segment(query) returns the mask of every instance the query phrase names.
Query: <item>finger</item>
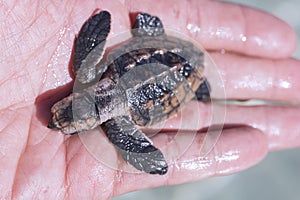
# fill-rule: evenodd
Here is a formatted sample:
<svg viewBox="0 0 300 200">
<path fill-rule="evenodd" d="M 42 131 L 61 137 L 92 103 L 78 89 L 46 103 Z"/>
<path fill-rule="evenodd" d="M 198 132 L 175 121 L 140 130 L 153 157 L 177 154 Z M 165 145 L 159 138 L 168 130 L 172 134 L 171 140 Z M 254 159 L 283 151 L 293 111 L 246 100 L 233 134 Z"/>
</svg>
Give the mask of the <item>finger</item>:
<svg viewBox="0 0 300 200">
<path fill-rule="evenodd" d="M 227 98 L 232 99 L 257 99 L 280 100 L 296 103 L 300 101 L 300 92 L 295 92 L 300 90 L 299 73 L 300 75 L 300 61 L 295 59 L 290 59 L 274 60 L 254 58 L 245 57 L 240 55 L 212 53 L 212 57 L 218 68 L 218 72 L 221 76 L 221 78 L 224 82 L 224 88 Z M 215 98 L 225 98 L 213 92 L 219 89 L 212 88 L 212 96 Z M 218 83 L 211 82 L 212 87 L 216 87 Z"/>
<path fill-rule="evenodd" d="M 139 1 L 134 1 L 128 0 L 126 2 L 130 12 L 147 12 L 160 17 L 167 28 L 174 29 L 182 33 L 190 35 L 196 40 L 201 42 L 204 47 L 208 49 L 223 49 L 251 55 L 274 58 L 280 58 L 290 56 L 296 46 L 296 35 L 293 29 L 284 22 L 266 13 L 246 7 L 235 4 L 215 1 L 200 1 L 196 0 L 190 1 L 156 1 L 151 0 Z M 154 10 L 152 5 L 157 5 Z M 168 12 L 165 11 L 167 7 Z"/>
<path fill-rule="evenodd" d="M 300 107 L 271 107 L 273 106 L 265 107 L 257 107 L 253 108 L 241 107 L 230 106 L 227 110 L 226 123 L 237 123 L 248 124 L 265 132 L 268 136 L 269 149 L 272 150 L 295 148 L 300 146 L 300 127 L 299 123 L 300 115 Z"/>
<path fill-rule="evenodd" d="M 287 107 L 265 106 L 248 107 L 236 106 L 227 106 L 226 108 L 221 105 L 206 105 L 196 102 L 191 102 L 175 117 L 170 119 L 163 124 L 158 125 L 153 128 L 157 129 L 161 129 L 162 126 L 165 129 L 201 130 L 204 127 L 210 126 L 212 122 L 212 118 L 219 118 L 218 123 L 229 124 L 242 124 L 251 126 L 261 130 L 268 136 L 269 144 L 269 148 L 272 150 L 285 149 L 299 147 L 300 145 L 300 127 L 299 123 L 300 115 L 300 107 Z M 222 119 L 224 119 L 223 123 L 222 123 Z"/>
<path fill-rule="evenodd" d="M 164 176 L 156 176 L 145 174 L 132 174 L 126 173 L 122 174 L 122 182 L 116 185 L 120 188 L 116 191 L 115 195 L 138 189 L 183 183 L 203 179 L 209 177 L 229 174 L 243 170 L 257 163 L 264 157 L 267 152 L 265 135 L 258 130 L 250 128 L 236 128 L 238 129 L 226 130 L 223 131 L 217 143 L 212 150 L 205 156 L 199 156 L 198 153 L 202 145 L 204 138 L 204 134 L 198 134 L 191 145 L 181 157 L 176 160 L 176 164 L 170 164 L 168 173 Z"/>
<path fill-rule="evenodd" d="M 169 170 L 167 174 L 163 176 L 159 175 L 151 175 L 144 173 L 128 173 L 120 171 L 116 171 L 99 163 L 85 148 L 76 137 L 72 138 L 68 146 L 71 151 L 68 152 L 67 158 L 68 162 L 67 179 L 69 186 L 68 194 L 70 198 L 75 197 L 82 197 L 108 199 L 119 194 L 134 190 L 164 185 L 168 185 L 181 183 L 189 181 L 197 180 L 208 177 L 233 173 L 247 168 L 259 162 L 265 155 L 267 151 L 266 136 L 256 129 L 245 127 L 229 130 L 224 130 L 219 139 L 217 144 L 213 148 L 207 155 L 200 157 L 199 152 L 205 137 L 205 134 L 197 134 L 190 146 L 175 163 L 169 165 Z M 153 142 L 168 143 L 168 136 L 162 134 Z M 170 148 L 165 154 L 172 153 Z"/>
</svg>

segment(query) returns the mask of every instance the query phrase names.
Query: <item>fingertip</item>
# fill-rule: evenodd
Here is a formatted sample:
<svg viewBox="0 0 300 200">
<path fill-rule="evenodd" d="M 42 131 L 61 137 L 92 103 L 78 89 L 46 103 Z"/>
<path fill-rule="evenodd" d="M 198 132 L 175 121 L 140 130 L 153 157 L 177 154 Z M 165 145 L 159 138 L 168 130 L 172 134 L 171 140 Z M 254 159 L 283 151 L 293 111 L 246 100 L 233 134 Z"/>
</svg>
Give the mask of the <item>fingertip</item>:
<svg viewBox="0 0 300 200">
<path fill-rule="evenodd" d="M 199 180 L 210 177 L 231 174 L 248 168 L 256 164 L 264 158 L 267 153 L 268 147 L 267 137 L 260 130 L 246 126 L 241 126 L 233 128 L 221 130 L 223 131 L 216 143 L 209 137 L 219 133 L 214 132 L 203 134 L 196 134 L 195 138 L 189 148 L 187 148 L 185 152 L 171 161 L 169 159 L 169 170 L 164 176 L 144 174 L 124 174 L 124 178 L 128 185 L 127 189 L 135 190 L 166 185 L 170 185 Z M 166 151 L 166 157 L 171 156 L 168 154 L 173 154 L 177 150 L 173 148 Z M 209 152 L 203 151 L 204 146 L 211 141 L 212 143 L 208 145 Z M 142 182 L 144 185 L 137 185 L 136 182 Z M 121 191 L 121 193 L 127 192 L 129 191 Z M 134 178 L 135 182 L 130 181 Z M 210 149 L 209 145 L 212 145 Z"/>
<path fill-rule="evenodd" d="M 264 55 L 271 58 L 285 58 L 291 56 L 294 51 L 295 51 L 297 43 L 297 35 L 294 29 L 286 22 L 279 18 L 268 13 L 267 12 L 247 7 L 241 6 L 242 11 L 246 22 L 245 33 L 246 40 L 244 45 L 247 53 L 250 55 L 261 56 L 259 55 Z"/>
<path fill-rule="evenodd" d="M 233 173 L 244 170 L 260 162 L 266 155 L 268 151 L 268 140 L 266 135 L 261 130 L 248 126 L 242 126 L 237 128 L 225 130 L 222 133 L 219 144 L 215 148 L 216 175 L 225 175 Z"/>
</svg>

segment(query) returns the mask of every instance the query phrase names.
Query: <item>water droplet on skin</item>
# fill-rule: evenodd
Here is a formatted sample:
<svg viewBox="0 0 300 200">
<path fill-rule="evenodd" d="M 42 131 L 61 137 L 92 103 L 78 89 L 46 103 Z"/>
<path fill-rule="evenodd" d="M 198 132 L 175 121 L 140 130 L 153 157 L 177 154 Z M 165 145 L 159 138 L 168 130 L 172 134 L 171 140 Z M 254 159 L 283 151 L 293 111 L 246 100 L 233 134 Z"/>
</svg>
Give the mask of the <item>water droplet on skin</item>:
<svg viewBox="0 0 300 200">
<path fill-rule="evenodd" d="M 208 31 L 210 36 L 213 37 L 219 38 L 222 39 L 234 40 L 235 39 L 233 35 L 233 33 L 231 29 L 232 28 L 226 27 L 218 27 L 217 29 L 213 28 L 209 29 Z"/>
<path fill-rule="evenodd" d="M 192 33 L 200 32 L 201 29 L 200 28 L 198 25 L 189 23 L 187 26 L 187 29 Z"/>
<path fill-rule="evenodd" d="M 251 125 L 253 128 L 259 129 L 264 132 L 267 132 L 265 125 L 263 125 L 260 123 L 258 123 L 252 122 Z"/>
<path fill-rule="evenodd" d="M 174 127 L 171 123 L 168 128 L 172 129 Z"/>
<path fill-rule="evenodd" d="M 261 38 L 257 36 L 255 37 L 253 37 L 254 42 L 259 46 L 263 46 L 264 42 L 265 41 Z"/>
<path fill-rule="evenodd" d="M 123 178 L 122 174 L 124 173 L 123 170 L 117 170 L 117 172 L 115 174 L 115 179 L 114 180 L 118 182 L 121 182 L 122 180 L 122 176 Z"/>
<path fill-rule="evenodd" d="M 233 161 L 238 160 L 240 156 L 238 155 L 240 154 L 239 151 L 233 150 L 229 150 L 231 151 L 225 152 L 220 155 L 215 156 L 215 158 L 216 162 L 220 163 L 225 162 L 229 162 Z"/>
<path fill-rule="evenodd" d="M 229 27 L 219 27 L 217 28 L 213 27 L 203 30 L 196 24 L 190 23 L 188 23 L 186 27 L 192 34 L 198 33 L 198 32 L 202 31 L 202 34 L 206 35 L 211 38 L 216 38 L 225 39 L 233 41 L 234 40 L 238 40 L 244 42 L 246 42 L 248 38 L 245 35 L 241 34 L 240 33 L 239 37 L 234 36 L 234 34 L 231 28 Z"/>
<path fill-rule="evenodd" d="M 247 37 L 242 34 L 240 36 L 242 42 L 246 42 L 247 41 Z"/>
<path fill-rule="evenodd" d="M 279 84 L 278 84 L 280 88 L 282 88 L 286 89 L 291 88 L 291 85 L 290 80 L 286 80 L 280 79 L 279 82 Z"/>
<path fill-rule="evenodd" d="M 244 88 L 242 89 L 249 88 L 256 91 L 265 91 L 270 88 L 274 85 L 274 82 L 272 77 L 259 77 L 255 75 L 247 75 L 240 77 L 240 79 L 235 81 L 234 82 L 233 84 L 235 89 L 239 89 Z"/>
<path fill-rule="evenodd" d="M 191 160 L 185 161 L 180 163 L 180 165 L 179 169 L 194 170 L 202 170 L 207 169 L 212 166 L 212 160 L 207 158 L 208 157 L 201 157 Z"/>
<path fill-rule="evenodd" d="M 279 128 L 277 126 L 271 125 L 270 124 L 269 131 L 269 136 L 279 136 L 281 132 Z"/>
<path fill-rule="evenodd" d="M 226 50 L 225 49 L 221 49 L 220 52 L 221 54 L 225 54 L 226 52 Z"/>
</svg>

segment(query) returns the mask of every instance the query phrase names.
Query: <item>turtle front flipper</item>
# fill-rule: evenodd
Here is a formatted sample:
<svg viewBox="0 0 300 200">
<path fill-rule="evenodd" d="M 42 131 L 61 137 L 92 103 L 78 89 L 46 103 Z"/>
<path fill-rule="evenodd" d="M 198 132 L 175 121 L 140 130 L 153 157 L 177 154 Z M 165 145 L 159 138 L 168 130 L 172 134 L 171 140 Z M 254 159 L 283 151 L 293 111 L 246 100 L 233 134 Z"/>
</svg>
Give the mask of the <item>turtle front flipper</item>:
<svg viewBox="0 0 300 200">
<path fill-rule="evenodd" d="M 132 30 L 132 35 L 135 36 L 151 36 L 155 37 L 156 36 L 162 35 L 164 34 L 164 30 L 163 25 L 161 21 L 158 17 L 150 15 L 146 13 L 142 13 L 137 15 L 135 23 Z"/>
<path fill-rule="evenodd" d="M 96 66 L 99 62 L 103 56 L 104 52 L 104 47 L 106 39 L 110 30 L 110 26 L 111 18 L 110 13 L 106 11 L 102 11 L 88 19 L 84 24 L 81 29 L 78 36 L 76 37 L 74 45 L 74 53 L 72 69 L 77 79 L 82 83 L 88 83 L 95 79 L 96 75 L 103 73 L 104 69 L 96 69 Z"/>
<path fill-rule="evenodd" d="M 168 169 L 167 163 L 163 155 L 160 150 L 153 146 L 150 140 L 138 129 L 134 126 L 134 122 L 127 116 L 113 118 L 104 123 L 104 127 L 107 135 L 111 143 L 113 143 L 115 147 L 118 151 L 124 160 L 129 163 L 137 169 L 144 172 L 152 174 L 158 174 L 162 175 L 166 173 Z"/>
</svg>

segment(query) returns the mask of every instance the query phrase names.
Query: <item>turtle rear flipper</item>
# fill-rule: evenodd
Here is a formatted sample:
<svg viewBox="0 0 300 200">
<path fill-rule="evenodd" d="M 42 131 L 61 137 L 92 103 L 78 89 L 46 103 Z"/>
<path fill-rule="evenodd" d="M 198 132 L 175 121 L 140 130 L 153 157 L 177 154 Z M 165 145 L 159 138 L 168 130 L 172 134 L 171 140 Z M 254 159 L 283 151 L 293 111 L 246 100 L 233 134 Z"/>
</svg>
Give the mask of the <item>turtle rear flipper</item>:
<svg viewBox="0 0 300 200">
<path fill-rule="evenodd" d="M 146 13 L 142 13 L 137 15 L 135 23 L 132 30 L 132 35 L 135 36 L 151 36 L 155 37 L 156 36 L 162 35 L 164 34 L 164 30 L 163 25 L 161 21 L 158 17 L 150 15 Z"/>
<path fill-rule="evenodd" d="M 124 160 L 132 165 L 137 169 L 151 174 L 158 174 L 162 175 L 166 173 L 168 169 L 167 163 L 163 155 L 160 150 L 153 146 L 150 140 L 138 129 L 134 127 L 134 123 L 128 116 L 123 116 L 114 118 L 104 123 L 104 128 L 106 129 L 106 133 L 111 143 L 113 143 L 115 147 L 118 151 Z"/>
<path fill-rule="evenodd" d="M 95 79 L 96 75 L 103 73 L 104 69 L 100 69 L 100 71 L 96 71 L 96 66 L 99 62 L 103 56 L 104 52 L 104 47 L 107 36 L 110 31 L 110 27 L 111 17 L 109 12 L 105 11 L 102 11 L 88 19 L 84 24 L 81 29 L 78 36 L 76 37 L 74 45 L 74 53 L 72 69 L 77 79 L 82 83 L 88 83 Z"/>
<path fill-rule="evenodd" d="M 201 101 L 206 102 L 210 100 L 210 95 L 211 87 L 207 79 L 205 78 L 203 78 L 203 80 L 199 87 L 198 88 L 195 92 L 196 99 L 199 101 Z"/>
</svg>

